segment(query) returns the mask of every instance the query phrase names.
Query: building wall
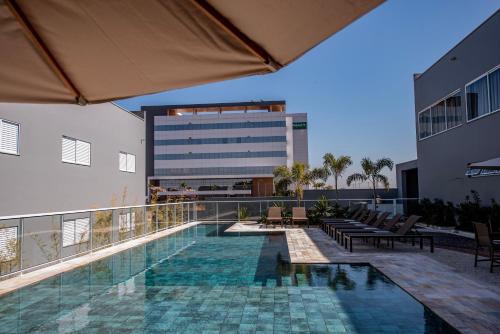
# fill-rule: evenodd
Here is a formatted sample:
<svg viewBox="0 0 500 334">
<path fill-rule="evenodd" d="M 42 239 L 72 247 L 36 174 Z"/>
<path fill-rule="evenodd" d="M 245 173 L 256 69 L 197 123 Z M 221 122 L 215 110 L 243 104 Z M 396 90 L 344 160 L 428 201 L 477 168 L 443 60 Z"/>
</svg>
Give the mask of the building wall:
<svg viewBox="0 0 500 334">
<path fill-rule="evenodd" d="M 486 72 L 500 65 L 500 11 L 497 11 L 494 15 L 473 32 L 435 64 L 421 75 L 416 77 L 414 82 L 415 92 L 415 105 L 419 187 L 420 197 L 437 198 L 457 202 L 461 202 L 472 189 L 478 191 L 483 200 L 488 202 L 492 198 L 500 199 L 500 176 L 490 176 L 471 178 L 465 176 L 467 163 L 487 160 L 500 156 L 500 113 L 496 112 L 470 122 L 466 122 L 465 91 L 465 85 Z M 461 110 L 464 121 L 462 125 L 422 140 L 418 136 L 418 113 L 459 88 L 462 101 Z"/>
<path fill-rule="evenodd" d="M 19 155 L 0 154 L 0 216 L 104 207 L 122 204 L 121 197 L 126 189 L 125 205 L 142 204 L 145 200 L 145 166 L 144 121 L 136 116 L 110 103 L 85 106 L 41 104 L 18 104 L 0 103 L 0 118 L 20 124 Z M 91 165 L 87 166 L 65 163 L 61 160 L 62 149 L 61 139 L 63 135 L 89 142 L 91 146 Z M 119 151 L 136 154 L 136 173 L 131 173 L 119 171 Z"/>
<path fill-rule="evenodd" d="M 197 184 L 192 179 L 234 179 L 271 178 L 274 167 L 284 165 L 291 166 L 294 161 L 308 162 L 307 141 L 307 128 L 294 129 L 296 122 L 307 123 L 307 114 L 287 114 L 283 112 L 269 112 L 265 111 L 251 112 L 238 111 L 234 112 L 188 114 L 173 116 L 167 113 L 168 106 L 159 107 L 142 107 L 146 112 L 147 142 L 147 174 L 150 179 L 173 180 L 190 184 Z M 227 189 L 227 193 L 233 193 L 232 189 Z M 272 187 L 268 190 L 272 193 Z"/>
</svg>

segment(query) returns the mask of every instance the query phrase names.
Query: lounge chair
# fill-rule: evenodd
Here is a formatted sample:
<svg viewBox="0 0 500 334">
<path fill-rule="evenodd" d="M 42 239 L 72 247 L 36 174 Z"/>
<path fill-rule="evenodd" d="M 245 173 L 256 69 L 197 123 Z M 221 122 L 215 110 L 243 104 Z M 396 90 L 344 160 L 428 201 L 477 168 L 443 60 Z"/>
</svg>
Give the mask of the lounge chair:
<svg viewBox="0 0 500 334">
<path fill-rule="evenodd" d="M 292 210 L 292 216 L 291 223 L 292 221 L 292 226 L 296 224 L 294 223 L 299 223 L 303 222 L 307 223 L 307 227 L 309 228 L 309 220 L 306 215 L 306 211 L 304 207 L 293 207 Z"/>
<path fill-rule="evenodd" d="M 365 224 L 358 224 L 353 226 L 347 227 L 341 227 L 335 228 L 335 239 L 343 244 L 343 233 L 347 232 L 351 232 L 355 233 L 360 232 L 369 232 L 370 230 L 374 230 L 381 229 L 382 226 L 389 214 L 389 212 L 382 212 L 373 223 Z M 396 224 L 399 221 L 400 217 L 396 220 Z"/>
<path fill-rule="evenodd" d="M 328 223 L 339 222 L 344 222 L 349 221 L 347 222 L 353 221 L 359 218 L 363 214 L 365 210 L 361 205 L 357 210 L 353 210 L 350 215 L 349 214 L 347 218 L 322 218 L 320 219 L 321 223 L 321 227 L 326 233 L 326 228 Z"/>
<path fill-rule="evenodd" d="M 327 228 L 327 232 L 326 232 L 329 236 L 333 237 L 335 236 L 335 232 L 337 228 L 347 228 L 358 225 L 370 225 L 376 218 L 378 214 L 378 211 L 373 211 L 369 210 L 367 215 L 364 220 L 358 221 L 347 221 L 335 223 L 328 223 Z"/>
<path fill-rule="evenodd" d="M 474 267 L 477 267 L 478 262 L 486 261 L 490 261 L 490 273 L 493 273 L 493 268 L 500 266 L 500 255 L 494 254 L 498 251 L 500 251 L 500 241 L 493 239 L 492 235 L 491 226 L 483 223 L 473 222 L 475 237 L 476 244 L 475 257 Z M 484 248 L 488 249 L 489 255 L 487 259 L 478 260 L 478 252 L 480 248 Z"/>
<path fill-rule="evenodd" d="M 266 221 L 266 225 L 273 224 L 274 227 L 276 222 L 277 223 L 281 224 L 281 226 L 283 225 L 282 210 L 282 208 L 280 207 L 269 207 Z"/>
<path fill-rule="evenodd" d="M 430 248 L 431 252 L 434 252 L 434 240 L 432 235 L 412 234 L 408 234 L 415 224 L 421 217 L 419 216 L 413 215 L 408 218 L 398 230 L 394 233 L 386 230 L 374 230 L 369 232 L 361 233 L 344 233 L 344 244 L 346 249 L 349 246 L 350 253 L 353 251 L 352 242 L 353 239 L 363 239 L 372 238 L 380 244 L 380 240 L 386 238 L 387 242 L 392 241 L 392 248 L 394 248 L 394 240 L 396 239 L 407 238 L 411 239 L 413 244 L 417 238 L 420 242 L 420 249 L 423 249 L 423 239 L 430 239 Z"/>
</svg>

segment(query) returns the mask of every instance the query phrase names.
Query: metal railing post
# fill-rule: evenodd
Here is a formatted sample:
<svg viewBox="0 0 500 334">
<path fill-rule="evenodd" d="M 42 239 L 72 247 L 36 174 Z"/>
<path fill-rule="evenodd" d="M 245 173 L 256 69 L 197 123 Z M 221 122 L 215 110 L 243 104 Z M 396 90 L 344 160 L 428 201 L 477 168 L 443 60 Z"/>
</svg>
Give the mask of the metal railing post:
<svg viewBox="0 0 500 334">
<path fill-rule="evenodd" d="M 89 212 L 89 235 L 90 251 L 92 254 L 93 246 L 93 220 L 94 222 L 93 216 L 94 216 L 92 212 Z"/>
<path fill-rule="evenodd" d="M 393 215 L 396 215 L 397 213 L 397 200 L 395 199 L 392 200 L 393 204 Z"/>
<path fill-rule="evenodd" d="M 60 220 L 59 241 L 59 262 L 63 261 L 62 260 L 63 244 L 63 230 L 64 214 L 61 214 Z"/>
<path fill-rule="evenodd" d="M 25 232 L 24 225 L 24 218 L 21 218 L 20 221 L 20 228 L 21 232 L 20 237 L 21 244 L 19 248 L 20 254 L 20 263 L 19 268 L 22 274 L 23 266 L 23 256 L 24 238 L 24 230 Z"/>
<path fill-rule="evenodd" d="M 237 202 L 237 221 L 239 224 L 240 220 L 240 202 Z"/>
<path fill-rule="evenodd" d="M 158 221 L 158 205 L 155 205 L 155 222 L 156 228 L 155 232 L 157 232 L 159 228 Z"/>
<path fill-rule="evenodd" d="M 259 201 L 259 219 L 262 215 L 262 201 Z"/>
</svg>

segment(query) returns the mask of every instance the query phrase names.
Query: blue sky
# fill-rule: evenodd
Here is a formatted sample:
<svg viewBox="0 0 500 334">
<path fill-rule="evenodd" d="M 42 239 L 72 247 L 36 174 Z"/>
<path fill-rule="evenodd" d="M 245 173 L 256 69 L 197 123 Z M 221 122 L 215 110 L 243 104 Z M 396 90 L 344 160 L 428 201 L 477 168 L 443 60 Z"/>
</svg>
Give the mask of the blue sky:
<svg viewBox="0 0 500 334">
<path fill-rule="evenodd" d="M 336 155 L 350 155 L 355 162 L 346 175 L 359 170 L 359 161 L 364 155 L 372 158 L 389 157 L 397 163 L 416 158 L 413 88 L 413 74 L 424 71 L 499 8 L 500 0 L 390 0 L 324 42 L 279 72 L 262 76 L 255 76 L 150 95 L 119 101 L 120 105 L 131 110 L 139 110 L 141 105 L 208 103 L 260 100 L 287 100 L 287 113 L 308 112 L 309 148 L 309 159 L 312 166 L 321 165 L 324 152 L 330 152 Z M 395 186 L 394 171 L 385 173 L 391 178 L 391 184 Z"/>
</svg>

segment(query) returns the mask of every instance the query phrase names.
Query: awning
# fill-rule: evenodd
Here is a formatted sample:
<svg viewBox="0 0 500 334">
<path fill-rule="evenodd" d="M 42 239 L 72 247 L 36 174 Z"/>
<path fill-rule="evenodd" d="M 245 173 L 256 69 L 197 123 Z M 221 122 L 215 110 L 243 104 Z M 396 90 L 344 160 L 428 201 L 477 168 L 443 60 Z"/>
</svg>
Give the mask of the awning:
<svg viewBox="0 0 500 334">
<path fill-rule="evenodd" d="M 499 157 L 497 158 L 496 158 L 484 161 L 472 163 L 470 163 L 466 166 L 470 169 L 494 170 L 499 170 L 500 172 L 500 157 Z"/>
<path fill-rule="evenodd" d="M 143 0 L 0 0 L 0 102 L 51 103 L 74 103 L 101 102 L 256 74 L 273 72 L 287 65 L 316 45 L 380 4 L 382 0 Z"/>
</svg>

